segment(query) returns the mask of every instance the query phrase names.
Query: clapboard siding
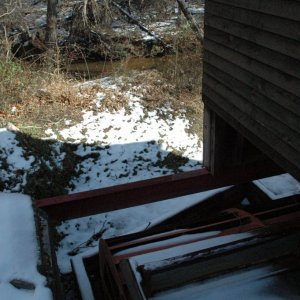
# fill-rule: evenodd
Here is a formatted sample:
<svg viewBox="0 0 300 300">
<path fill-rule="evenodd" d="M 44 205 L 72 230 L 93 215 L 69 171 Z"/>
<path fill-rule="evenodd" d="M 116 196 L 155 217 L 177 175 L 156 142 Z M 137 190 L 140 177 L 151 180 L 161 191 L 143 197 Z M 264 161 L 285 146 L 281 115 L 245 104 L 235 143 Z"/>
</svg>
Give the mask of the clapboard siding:
<svg viewBox="0 0 300 300">
<path fill-rule="evenodd" d="M 206 26 L 206 32 L 209 39 L 213 41 L 231 49 L 250 58 L 274 68 L 280 70 L 282 73 L 291 75 L 293 77 L 300 79 L 300 61 L 291 57 L 279 53 L 261 46 L 257 43 L 250 42 L 248 41 L 226 33 L 226 32 L 215 29 L 209 26 Z"/>
<path fill-rule="evenodd" d="M 267 100 L 271 100 L 281 107 L 277 108 L 281 114 L 284 122 L 290 122 L 294 124 L 292 128 L 296 127 L 300 131 L 298 118 L 300 117 L 300 103 L 299 98 L 292 94 L 269 82 L 260 77 L 241 68 L 234 63 L 226 60 L 206 50 L 204 54 L 204 61 L 226 72 L 237 79 L 241 81 L 247 85 L 252 89 L 252 94 L 258 92 L 265 96 Z M 288 114 L 292 112 L 292 115 Z"/>
<path fill-rule="evenodd" d="M 293 175 L 300 179 L 300 33 L 300 1 L 292 0 L 271 0 L 267 1 L 255 0 L 206 0 L 205 22 L 203 94 L 203 99 L 206 105 L 233 126 L 257 147 Z M 284 29 L 285 24 L 289 30 Z"/>
<path fill-rule="evenodd" d="M 256 145 L 259 145 L 260 149 L 264 152 L 280 165 L 283 169 L 290 173 L 299 178 L 299 165 L 298 165 L 286 158 L 286 153 L 282 154 L 274 148 L 274 145 L 282 146 L 282 142 L 278 139 L 274 139 L 272 135 L 262 126 L 257 125 L 257 124 L 253 118 L 247 116 L 230 103 L 227 102 L 226 99 L 215 93 L 213 89 L 208 86 L 204 84 L 203 87 L 205 93 L 203 97 L 208 107 L 214 111 L 233 127 L 237 129 L 242 135 L 247 137 L 250 141 Z M 218 101 L 222 101 L 225 104 L 222 106 L 219 105 Z M 266 140 L 271 141 L 271 143 L 265 143 Z M 257 129 L 254 131 L 249 129 L 249 128 L 253 129 L 253 128 Z M 231 110 L 232 114 L 227 113 Z M 243 119 L 243 123 L 239 122 Z M 258 134 L 259 131 L 262 134 Z"/>
<path fill-rule="evenodd" d="M 276 34 L 261 30 L 262 29 L 234 22 L 230 20 L 225 19 L 211 15 L 207 19 L 207 25 L 212 28 L 220 30 L 234 36 L 239 37 L 246 40 L 259 45 L 268 49 L 270 49 L 298 60 L 300 56 L 300 50 L 298 42 L 285 37 L 280 36 Z"/>
<path fill-rule="evenodd" d="M 250 11 L 245 9 L 234 7 L 224 4 L 208 0 L 205 7 L 207 16 L 209 14 L 217 16 L 235 22 L 242 24 L 247 25 L 269 32 L 298 41 L 300 38 L 300 23 L 296 21 L 281 18 L 279 23 L 278 21 L 278 17 L 273 16 L 257 12 Z"/>
<path fill-rule="evenodd" d="M 297 21 L 300 21 L 300 2 L 296 0 L 239 0 L 215 0 L 216 2 L 223 3 L 229 5 L 233 7 L 238 7 L 253 11 L 264 13 L 268 15 L 271 15 Z"/>
<path fill-rule="evenodd" d="M 216 83 L 216 90 L 224 86 L 232 91 L 233 91 L 235 87 L 236 95 L 233 95 L 230 100 L 245 109 L 246 113 L 255 115 L 257 121 L 271 129 L 275 134 L 279 133 L 287 143 L 289 143 L 300 151 L 300 128 L 299 123 L 292 113 L 287 110 L 270 99 L 265 97 L 248 86 L 241 81 L 213 66 L 207 63 L 204 63 L 204 67 L 206 71 L 206 77 L 204 78 L 204 82 L 207 77 L 211 77 L 218 81 Z M 234 96 L 239 96 L 243 98 L 238 98 L 234 101 Z M 277 126 L 279 121 L 281 126 Z"/>
<path fill-rule="evenodd" d="M 210 40 L 206 37 L 204 44 L 205 49 L 227 60 L 232 62 L 238 66 L 252 73 L 281 88 L 299 97 L 300 93 L 300 87 L 299 80 L 280 71 L 268 66 L 268 65 L 261 63 L 254 59 L 250 59 L 250 58 L 222 45 Z M 205 69 L 204 72 L 205 75 Z"/>
</svg>

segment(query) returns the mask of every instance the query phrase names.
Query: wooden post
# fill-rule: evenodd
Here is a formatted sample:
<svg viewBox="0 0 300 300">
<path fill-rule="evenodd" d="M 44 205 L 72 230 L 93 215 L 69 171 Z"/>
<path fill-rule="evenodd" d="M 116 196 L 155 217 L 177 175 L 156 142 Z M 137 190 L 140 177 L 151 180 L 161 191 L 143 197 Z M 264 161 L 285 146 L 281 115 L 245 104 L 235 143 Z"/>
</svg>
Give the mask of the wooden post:
<svg viewBox="0 0 300 300">
<path fill-rule="evenodd" d="M 209 170 L 211 174 L 215 175 L 223 173 L 232 167 L 236 167 L 257 161 L 266 159 L 265 155 L 248 141 L 217 114 L 206 105 L 204 109 L 204 149 L 203 164 Z"/>
</svg>

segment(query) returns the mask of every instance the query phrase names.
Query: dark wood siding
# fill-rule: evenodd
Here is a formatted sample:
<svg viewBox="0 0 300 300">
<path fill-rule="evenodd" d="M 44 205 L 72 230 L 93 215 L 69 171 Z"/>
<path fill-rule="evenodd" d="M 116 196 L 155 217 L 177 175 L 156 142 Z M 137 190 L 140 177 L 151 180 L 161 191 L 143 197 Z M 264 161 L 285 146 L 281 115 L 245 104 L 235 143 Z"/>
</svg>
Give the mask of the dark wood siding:
<svg viewBox="0 0 300 300">
<path fill-rule="evenodd" d="M 206 0 L 205 19 L 203 99 L 207 108 L 214 112 L 240 133 L 254 145 L 272 159 L 285 170 L 300 179 L 300 1 L 292 0 Z"/>
</svg>

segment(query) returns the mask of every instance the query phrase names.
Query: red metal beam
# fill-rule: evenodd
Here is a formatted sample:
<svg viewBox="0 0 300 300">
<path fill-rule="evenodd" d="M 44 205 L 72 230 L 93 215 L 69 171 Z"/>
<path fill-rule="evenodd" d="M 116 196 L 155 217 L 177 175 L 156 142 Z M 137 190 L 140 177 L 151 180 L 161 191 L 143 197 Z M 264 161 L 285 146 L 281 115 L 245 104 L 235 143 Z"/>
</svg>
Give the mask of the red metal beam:
<svg viewBox="0 0 300 300">
<path fill-rule="evenodd" d="M 47 213 L 51 223 L 69 219 L 81 217 L 145 204 L 158 201 L 195 193 L 232 185 L 244 183 L 257 179 L 272 176 L 284 172 L 279 167 L 269 161 L 267 161 L 230 169 L 225 174 L 212 176 L 206 169 L 193 171 L 146 180 L 99 189 L 90 191 L 44 199 L 37 200 L 36 205 Z"/>
</svg>

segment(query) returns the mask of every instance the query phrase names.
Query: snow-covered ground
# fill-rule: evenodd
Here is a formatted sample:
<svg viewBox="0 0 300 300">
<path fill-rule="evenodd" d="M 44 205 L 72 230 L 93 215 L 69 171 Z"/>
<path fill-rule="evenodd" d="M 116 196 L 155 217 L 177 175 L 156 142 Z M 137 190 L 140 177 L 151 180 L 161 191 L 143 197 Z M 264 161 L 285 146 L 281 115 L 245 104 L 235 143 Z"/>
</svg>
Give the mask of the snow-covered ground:
<svg viewBox="0 0 300 300">
<path fill-rule="evenodd" d="M 90 111 L 86 110 L 82 112 L 83 118 L 81 122 L 74 124 L 66 117 L 66 128 L 56 133 L 50 127 L 45 133 L 45 138 L 61 138 L 59 142 L 49 145 L 51 149 L 51 157 L 43 162 L 50 167 L 62 167 L 62 162 L 66 154 L 63 150 L 63 145 L 67 143 L 76 145 L 74 153 L 81 158 L 75 167 L 77 176 L 71 178 L 68 189 L 70 193 L 99 188 L 146 179 L 178 172 L 201 168 L 202 156 L 202 143 L 197 135 L 188 133 L 189 123 L 184 114 L 184 110 L 174 115 L 166 100 L 166 105 L 158 107 L 152 111 L 145 109 L 140 97 L 133 93 L 126 93 L 127 102 L 126 106 L 112 112 L 106 109 L 94 110 L 95 107 L 101 108 L 106 96 L 120 93 L 121 86 L 107 78 L 86 84 L 101 85 L 107 93 L 103 92 L 97 94 Z M 163 217 L 200 201 L 215 191 L 189 197 L 181 197 L 170 204 L 167 200 L 159 203 L 63 222 L 57 229 L 62 238 L 57 252 L 59 265 L 62 272 L 70 272 L 70 252 L 75 255 L 97 245 L 97 241 L 93 239 L 94 235 L 100 232 L 106 237 L 123 234 L 135 230 L 144 229 L 158 221 Z M 1 129 L 0 134 L 0 176 L 4 191 L 22 192 L 27 184 L 27 178 L 40 168 L 41 162 L 38 158 L 28 154 L 26 149 L 21 147 L 14 132 Z M 113 95 L 110 101 L 114 101 Z"/>
<path fill-rule="evenodd" d="M 24 195 L 8 193 L 0 193 L 0 299 L 7 300 L 49 300 L 53 298 L 50 289 L 46 288 L 46 279 L 37 271 L 38 259 L 39 261 L 34 217 L 33 212 L 32 205 L 30 197 Z"/>
<path fill-rule="evenodd" d="M 83 120 L 75 124 L 66 117 L 64 130 L 56 131 L 50 128 L 45 133 L 45 139 L 60 139 L 56 143 L 50 144 L 50 158 L 44 162 L 50 169 L 54 166 L 61 169 L 66 153 L 63 146 L 67 144 L 75 145 L 74 153 L 80 158 L 75 167 L 75 175 L 71 178 L 67 188 L 70 193 L 99 188 L 185 171 L 201 168 L 202 156 L 202 144 L 197 135 L 189 133 L 189 124 L 184 110 L 174 113 L 166 100 L 166 104 L 151 111 L 144 108 L 142 99 L 135 93 L 126 92 L 127 101 L 125 106 L 113 111 L 101 108 L 109 94 L 111 102 L 118 101 L 113 95 L 121 93 L 122 86 L 108 78 L 85 84 L 86 85 L 99 85 L 103 89 L 96 96 L 90 110 L 82 111 Z M 62 272 L 70 271 L 70 258 L 96 247 L 99 236 L 110 237 L 148 228 L 162 219 L 196 203 L 218 191 L 212 191 L 161 202 L 123 210 L 63 222 L 56 228 L 62 238 L 57 253 L 59 266 Z M 8 192 L 24 192 L 29 174 L 34 174 L 40 168 L 41 162 L 19 144 L 16 134 L 5 129 L 0 129 L 0 190 Z M 258 185 L 263 186 L 275 195 L 283 195 L 299 193 L 300 189 L 300 184 L 289 175 L 258 181 Z"/>
</svg>

